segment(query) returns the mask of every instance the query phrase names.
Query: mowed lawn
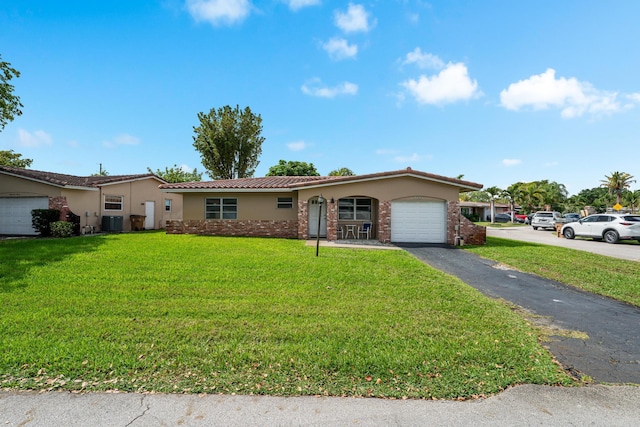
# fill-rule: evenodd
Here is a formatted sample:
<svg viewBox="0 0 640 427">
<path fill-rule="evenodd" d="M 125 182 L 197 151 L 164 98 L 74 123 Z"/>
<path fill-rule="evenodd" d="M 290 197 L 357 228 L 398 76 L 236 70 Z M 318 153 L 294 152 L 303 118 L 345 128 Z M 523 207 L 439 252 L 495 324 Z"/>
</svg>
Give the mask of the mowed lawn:
<svg viewBox="0 0 640 427">
<path fill-rule="evenodd" d="M 315 248 L 296 240 L 207 237 L 148 232 L 58 239 L 7 240 L 0 242 L 0 384 L 5 388 L 93 391 L 103 390 L 290 395 L 368 396 L 402 398 L 466 398 L 490 394 L 519 383 L 568 384 L 572 382 L 539 344 L 534 331 L 505 305 L 487 298 L 460 281 L 428 267 L 402 251 L 320 248 L 320 257 L 315 258 Z"/>
</svg>

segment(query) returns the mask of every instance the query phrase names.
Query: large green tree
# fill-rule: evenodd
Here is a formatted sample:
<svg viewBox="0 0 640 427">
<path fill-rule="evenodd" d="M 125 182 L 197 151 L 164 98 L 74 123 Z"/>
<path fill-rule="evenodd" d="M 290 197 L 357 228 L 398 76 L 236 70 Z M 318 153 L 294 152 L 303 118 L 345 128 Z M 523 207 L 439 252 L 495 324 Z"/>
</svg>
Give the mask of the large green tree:
<svg viewBox="0 0 640 427">
<path fill-rule="evenodd" d="M 170 183 L 193 182 L 202 180 L 202 173 L 198 173 L 197 168 L 190 172 L 186 171 L 182 168 L 175 164 L 172 168 L 166 167 L 164 171 L 157 169 L 154 173 L 151 168 L 147 167 L 148 173 L 153 173 L 159 177 Z"/>
<path fill-rule="evenodd" d="M 195 135 L 193 145 L 200 154 L 203 165 L 212 179 L 228 179 L 252 177 L 259 162 L 258 158 L 262 152 L 261 146 L 265 138 L 261 136 L 262 128 L 262 119 L 260 115 L 255 115 L 248 106 L 243 111 L 237 105 L 234 109 L 228 105 L 217 109 L 211 109 L 209 113 L 198 113 L 200 125 L 194 128 Z"/>
<path fill-rule="evenodd" d="M 20 72 L 13 68 L 12 68 L 10 63 L 3 61 L 0 54 L 0 131 L 2 131 L 7 123 L 14 120 L 15 117 L 22 114 L 21 108 L 23 107 L 19 98 L 13 94 L 14 87 L 10 82 L 14 77 L 17 78 L 20 76 Z"/>
<path fill-rule="evenodd" d="M 279 164 L 270 167 L 266 176 L 318 176 L 320 175 L 313 164 L 300 161 L 291 161 L 279 160 Z"/>
<path fill-rule="evenodd" d="M 22 155 L 11 150 L 0 150 L 0 165 L 16 167 L 23 168 L 28 168 L 32 164 L 33 160 L 31 159 L 22 158 Z"/>
<path fill-rule="evenodd" d="M 633 176 L 625 172 L 620 172 L 616 171 L 611 173 L 611 175 L 605 175 L 606 180 L 601 180 L 602 184 L 600 185 L 607 188 L 610 194 L 615 196 L 617 204 L 621 204 L 622 200 L 623 193 L 629 188 L 631 183 L 635 181 Z"/>
<path fill-rule="evenodd" d="M 351 169 L 344 167 L 334 170 L 332 170 L 329 174 L 329 176 L 355 176 L 355 174 Z"/>
</svg>

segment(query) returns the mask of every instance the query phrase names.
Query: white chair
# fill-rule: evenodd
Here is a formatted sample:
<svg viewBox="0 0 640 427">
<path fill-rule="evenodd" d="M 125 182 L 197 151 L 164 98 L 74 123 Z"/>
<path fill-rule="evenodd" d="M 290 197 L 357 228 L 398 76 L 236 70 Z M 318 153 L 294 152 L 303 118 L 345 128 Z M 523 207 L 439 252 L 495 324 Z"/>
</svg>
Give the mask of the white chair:
<svg viewBox="0 0 640 427">
<path fill-rule="evenodd" d="M 358 227 L 358 239 L 362 236 L 366 236 L 366 239 L 370 239 L 371 234 L 371 230 L 372 224 L 367 222 L 368 223 L 363 223 L 362 227 Z"/>
<path fill-rule="evenodd" d="M 344 239 L 344 231 L 342 226 L 338 225 L 336 231 L 337 240 L 338 239 Z"/>
</svg>

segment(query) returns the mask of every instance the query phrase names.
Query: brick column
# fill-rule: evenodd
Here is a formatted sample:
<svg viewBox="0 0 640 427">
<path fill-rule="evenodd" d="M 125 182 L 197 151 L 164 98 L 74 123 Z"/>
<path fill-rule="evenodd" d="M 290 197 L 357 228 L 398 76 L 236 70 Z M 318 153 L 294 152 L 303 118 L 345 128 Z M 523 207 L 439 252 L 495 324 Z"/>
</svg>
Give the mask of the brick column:
<svg viewBox="0 0 640 427">
<path fill-rule="evenodd" d="M 308 200 L 298 200 L 298 238 L 304 240 L 308 239 Z"/>
<path fill-rule="evenodd" d="M 381 242 L 386 243 L 390 242 L 391 220 L 391 201 L 380 201 L 379 204 L 378 220 L 377 231 L 378 240 Z"/>
</svg>

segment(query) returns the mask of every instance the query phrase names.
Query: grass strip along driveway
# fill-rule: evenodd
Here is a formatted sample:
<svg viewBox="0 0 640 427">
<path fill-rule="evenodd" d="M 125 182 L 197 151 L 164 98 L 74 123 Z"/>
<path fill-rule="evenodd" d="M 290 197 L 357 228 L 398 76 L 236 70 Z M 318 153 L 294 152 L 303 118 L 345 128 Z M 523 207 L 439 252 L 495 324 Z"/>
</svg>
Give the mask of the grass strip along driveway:
<svg viewBox="0 0 640 427">
<path fill-rule="evenodd" d="M 583 251 L 553 246 L 492 237 L 487 237 L 487 244 L 483 246 L 466 246 L 465 249 L 478 255 L 516 268 L 521 271 L 534 274 L 591 292 L 635 305 L 640 307 L 640 278 L 638 262 L 612 258 Z"/>
<path fill-rule="evenodd" d="M 492 394 L 517 383 L 570 384 L 572 380 L 563 373 L 539 344 L 535 332 L 504 305 L 488 299 L 459 280 L 428 267 L 403 251 L 371 251 L 355 249 L 321 248 L 321 257 L 315 258 L 315 249 L 295 240 L 207 237 L 149 232 L 63 239 L 43 239 L 0 242 L 0 383 L 3 388 L 94 391 L 102 390 L 289 395 L 368 396 L 402 398 L 464 398 Z"/>
</svg>

